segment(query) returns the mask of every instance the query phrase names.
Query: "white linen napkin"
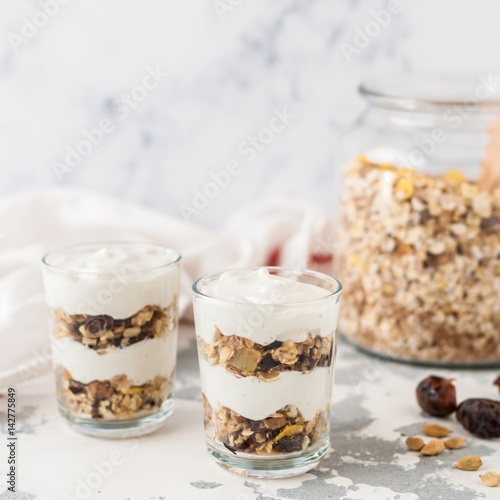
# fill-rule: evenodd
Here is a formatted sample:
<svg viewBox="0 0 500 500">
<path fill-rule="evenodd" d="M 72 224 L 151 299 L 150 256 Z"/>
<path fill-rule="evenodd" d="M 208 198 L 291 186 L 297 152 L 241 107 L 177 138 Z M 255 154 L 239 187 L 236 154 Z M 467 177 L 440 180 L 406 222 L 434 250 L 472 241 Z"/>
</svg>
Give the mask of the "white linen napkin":
<svg viewBox="0 0 500 500">
<path fill-rule="evenodd" d="M 266 265 L 318 268 L 327 272 L 331 271 L 331 218 L 327 210 L 299 203 L 275 202 L 256 206 L 234 213 L 220 233 L 212 233 L 189 223 L 141 206 L 97 194 L 66 188 L 54 188 L 27 192 L 0 200 L 0 390 L 38 376 L 51 369 L 51 355 L 41 273 L 41 259 L 48 251 L 72 244 L 105 241 L 138 241 L 154 243 L 178 249 L 182 255 L 182 270 L 180 300 L 180 313 L 182 318 L 191 320 L 191 286 L 193 281 L 203 275 L 231 268 Z"/>
</svg>

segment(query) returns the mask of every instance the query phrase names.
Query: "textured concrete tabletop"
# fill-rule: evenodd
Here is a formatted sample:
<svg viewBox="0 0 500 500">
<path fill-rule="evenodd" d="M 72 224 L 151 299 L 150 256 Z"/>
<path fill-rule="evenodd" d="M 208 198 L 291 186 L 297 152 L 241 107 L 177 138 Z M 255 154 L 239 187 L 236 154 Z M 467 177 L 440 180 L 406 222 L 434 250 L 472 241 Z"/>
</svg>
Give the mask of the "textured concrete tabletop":
<svg viewBox="0 0 500 500">
<path fill-rule="evenodd" d="M 72 431 L 57 414 L 53 377 L 45 376 L 34 382 L 17 388 L 18 440 L 18 493 L 0 493 L 0 499 L 47 500 L 70 499 L 113 500 L 167 500 L 186 499 L 221 500 L 320 499 L 463 500 L 500 498 L 500 487 L 489 488 L 480 482 L 479 474 L 489 470 L 500 472 L 500 440 L 483 440 L 472 437 L 452 418 L 440 422 L 452 429 L 455 435 L 467 437 L 466 447 L 460 450 L 447 450 L 437 457 L 422 457 L 405 449 L 404 436 L 418 433 L 424 423 L 438 421 L 424 415 L 417 406 L 414 394 L 416 383 L 431 372 L 455 377 L 459 401 L 469 397 L 498 398 L 498 390 L 491 384 L 500 370 L 446 370 L 412 366 L 380 360 L 358 352 L 344 342 L 339 347 L 334 388 L 331 450 L 316 469 L 295 478 L 279 480 L 258 480 L 238 477 L 222 470 L 212 462 L 205 450 L 200 391 L 193 330 L 191 326 L 182 326 L 178 362 L 177 405 L 174 414 L 162 429 L 150 436 L 119 441 L 90 438 Z M 3 441 L 0 454 L 0 492 L 5 491 L 6 445 L 6 398 L 0 398 L 0 419 Z M 466 472 L 452 467 L 460 457 L 472 454 L 481 456 L 484 464 L 478 472 Z M 110 467 L 102 466 L 112 458 L 116 464 Z"/>
</svg>

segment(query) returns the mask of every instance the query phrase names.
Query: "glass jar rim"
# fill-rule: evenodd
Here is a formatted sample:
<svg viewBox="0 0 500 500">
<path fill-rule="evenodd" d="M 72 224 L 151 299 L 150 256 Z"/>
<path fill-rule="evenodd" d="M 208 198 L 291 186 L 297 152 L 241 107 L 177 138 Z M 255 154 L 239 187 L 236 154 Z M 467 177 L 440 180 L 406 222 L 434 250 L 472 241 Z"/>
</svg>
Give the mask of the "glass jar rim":
<svg viewBox="0 0 500 500">
<path fill-rule="evenodd" d="M 366 80 L 359 85 L 358 90 L 360 94 L 376 107 L 408 111 L 437 111 L 458 106 L 474 106 L 476 111 L 490 113 L 500 112 L 500 76 L 498 72 L 491 71 L 482 73 L 460 72 L 420 72 L 398 73 L 381 76 Z"/>
<path fill-rule="evenodd" d="M 316 271 L 305 269 L 298 269 L 289 267 L 273 266 L 256 266 L 254 267 L 249 267 L 226 269 L 219 272 L 203 276 L 196 280 L 192 286 L 192 290 L 195 295 L 220 304 L 230 304 L 244 307 L 269 306 L 274 306 L 291 307 L 301 305 L 306 305 L 328 301 L 334 298 L 340 298 L 343 288 L 341 283 L 336 279 L 329 275 Z M 327 281 L 334 284 L 336 288 L 333 292 L 321 297 L 299 302 L 288 302 L 284 303 L 266 302 L 252 303 L 254 302 L 242 302 L 232 301 L 212 296 L 205 293 L 200 290 L 200 283 L 204 280 L 212 280 L 228 271 L 256 271 L 261 269 L 266 269 L 270 271 L 282 271 L 305 275 Z"/>
<path fill-rule="evenodd" d="M 93 270 L 73 268 L 66 268 L 58 266 L 50 262 L 50 258 L 58 255 L 62 255 L 66 252 L 89 249 L 93 248 L 97 249 L 100 247 L 108 246 L 134 247 L 141 246 L 155 249 L 165 251 L 165 255 L 172 254 L 172 258 L 160 265 L 150 266 L 145 266 L 139 269 L 128 269 L 126 272 L 130 274 L 140 273 L 164 269 L 176 264 L 181 260 L 182 256 L 179 251 L 173 248 L 147 242 L 120 241 L 106 242 L 98 241 L 64 246 L 48 252 L 42 258 L 42 265 L 49 269 L 60 273 L 71 274 L 77 274 L 97 275 L 108 274 L 100 270 Z M 113 272 L 109 271 L 110 275 Z"/>
</svg>

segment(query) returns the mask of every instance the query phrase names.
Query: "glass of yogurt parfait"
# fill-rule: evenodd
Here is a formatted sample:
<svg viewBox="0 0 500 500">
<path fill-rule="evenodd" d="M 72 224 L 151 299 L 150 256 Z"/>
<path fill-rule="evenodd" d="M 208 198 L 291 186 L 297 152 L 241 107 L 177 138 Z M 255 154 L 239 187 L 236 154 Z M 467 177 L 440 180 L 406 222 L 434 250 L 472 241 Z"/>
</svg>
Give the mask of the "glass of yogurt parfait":
<svg viewBox="0 0 500 500">
<path fill-rule="evenodd" d="M 250 477 L 282 477 L 300 474 L 314 467 L 325 455 L 329 446 L 330 405 L 337 340 L 341 287 L 337 280 L 321 273 L 273 267 L 231 270 L 201 278 L 193 284 L 195 321 L 199 358 L 207 448 L 213 458 L 225 469 Z"/>
<path fill-rule="evenodd" d="M 121 437 L 142 435 L 156 430 L 173 411 L 173 386 L 176 362 L 180 254 L 175 250 L 145 243 L 104 243 L 73 246 L 50 252 L 43 258 L 42 265 L 46 300 L 49 310 L 52 345 L 59 409 L 64 418 L 76 429 L 86 434 L 104 437 Z"/>
</svg>

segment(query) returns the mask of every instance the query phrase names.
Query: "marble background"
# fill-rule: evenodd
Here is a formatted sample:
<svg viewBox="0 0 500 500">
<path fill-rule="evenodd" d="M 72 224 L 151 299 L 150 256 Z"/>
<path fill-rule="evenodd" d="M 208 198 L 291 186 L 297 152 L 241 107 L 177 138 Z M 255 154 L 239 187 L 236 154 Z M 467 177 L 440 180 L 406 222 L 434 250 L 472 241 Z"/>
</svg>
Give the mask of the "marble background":
<svg viewBox="0 0 500 500">
<path fill-rule="evenodd" d="M 4 196 L 24 190 L 52 185 L 69 186 L 98 191 L 151 206 L 168 213 L 183 216 L 183 207 L 191 206 L 198 190 L 204 190 L 213 175 L 237 162 L 236 172 L 221 177 L 223 185 L 206 210 L 191 217 L 192 222 L 215 229 L 221 226 L 229 213 L 242 205 L 266 199 L 282 197 L 305 200 L 328 207 L 334 198 L 333 173 L 342 136 L 364 107 L 355 86 L 369 76 L 404 70 L 496 70 L 500 64 L 496 50 L 500 44 L 500 31 L 497 26 L 500 4 L 494 0 L 439 2 L 428 0 L 401 0 L 399 9 L 349 61 L 342 49 L 371 24 L 381 9 L 386 9 L 397 0 L 254 0 L 186 1 L 146 0 L 139 2 L 128 0 L 18 0 L 3 3 L 0 19 L 0 174 L 0 194 Z M 266 128 L 277 111 L 294 115 L 272 136 L 264 131 L 265 142 L 251 153 L 244 141 Z M 66 159 L 69 150 L 82 146 L 86 156 L 71 166 Z M 96 143 L 88 152 L 82 144 L 88 131 Z M 158 81 L 146 79 L 148 90 L 137 88 L 152 69 Z M 104 123 L 105 133 L 91 132 Z"/>
</svg>

